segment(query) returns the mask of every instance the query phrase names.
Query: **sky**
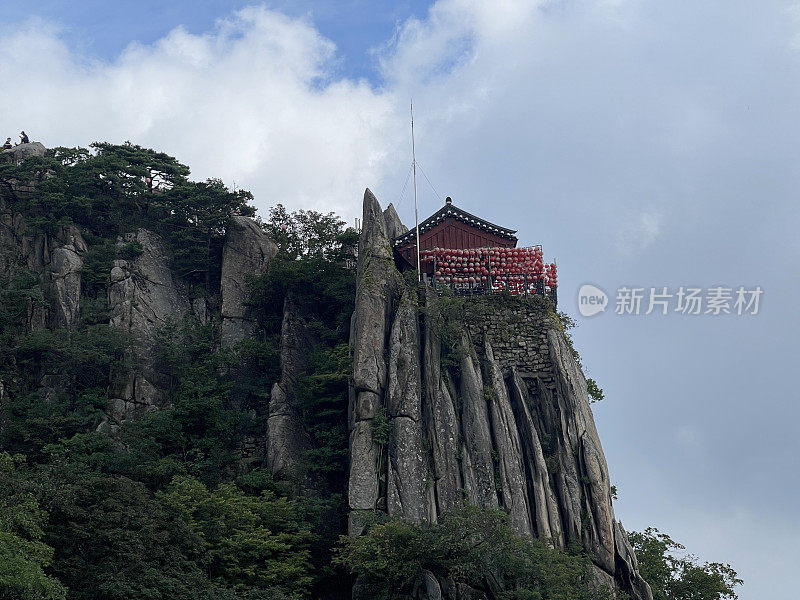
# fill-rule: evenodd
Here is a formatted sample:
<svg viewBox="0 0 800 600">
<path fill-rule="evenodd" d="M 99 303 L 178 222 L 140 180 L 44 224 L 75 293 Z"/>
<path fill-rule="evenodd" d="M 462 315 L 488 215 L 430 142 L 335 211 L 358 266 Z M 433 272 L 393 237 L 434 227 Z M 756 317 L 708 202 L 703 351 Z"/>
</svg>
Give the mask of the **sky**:
<svg viewBox="0 0 800 600">
<path fill-rule="evenodd" d="M 560 307 L 577 319 L 574 338 L 587 372 L 604 389 L 605 400 L 592 406 L 618 498 L 615 512 L 627 529 L 660 528 L 704 560 L 730 562 L 744 580 L 741 600 L 797 600 L 800 529 L 799 395 L 796 381 L 800 250 L 800 2 L 598 0 L 309 1 L 260 4 L 226 1 L 0 1 L 0 6 L 0 135 L 15 135 L 21 128 L 49 147 L 129 141 L 170 153 L 189 166 L 195 178 L 219 177 L 230 185 L 251 190 L 262 213 L 275 204 L 340 213 L 350 223 L 360 214 L 364 188 L 370 187 L 385 207 L 392 201 L 407 225 L 413 224 L 413 196 L 407 180 L 411 159 L 409 106 L 413 97 L 421 216 L 432 214 L 448 195 L 463 209 L 517 231 L 522 245 L 539 244 L 558 262 Z M 672 298 L 668 314 L 640 314 L 616 314 L 616 297 L 621 287 L 675 291 L 682 287 L 763 289 L 757 314 L 681 314 Z M 578 289 L 590 282 L 609 294 L 608 310 L 588 318 L 579 315 Z"/>
</svg>

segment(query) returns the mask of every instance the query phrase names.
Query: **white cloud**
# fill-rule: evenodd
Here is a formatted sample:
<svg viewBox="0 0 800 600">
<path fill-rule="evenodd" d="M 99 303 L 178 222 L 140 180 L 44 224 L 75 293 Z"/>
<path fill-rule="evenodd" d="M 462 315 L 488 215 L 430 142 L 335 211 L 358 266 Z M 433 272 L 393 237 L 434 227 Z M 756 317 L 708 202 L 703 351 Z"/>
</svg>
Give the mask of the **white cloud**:
<svg viewBox="0 0 800 600">
<path fill-rule="evenodd" d="M 648 209 L 639 212 L 626 220 L 621 218 L 621 227 L 616 239 L 618 251 L 624 255 L 631 255 L 639 253 L 649 247 L 659 236 L 662 230 L 663 218 L 662 212 L 657 209 Z"/>
<path fill-rule="evenodd" d="M 362 188 L 379 182 L 385 157 L 385 135 L 394 129 L 391 99 L 363 82 L 330 79 L 330 67 L 336 47 L 308 24 L 262 8 L 248 8 L 218 22 L 213 32 L 195 36 L 179 26 L 153 45 L 131 45 L 112 63 L 90 62 L 76 55 L 59 40 L 56 30 L 36 22 L 0 38 L 3 55 L 0 77 L 14 92 L 0 95 L 0 113 L 5 127 L 24 128 L 47 145 L 86 145 L 96 140 L 130 141 L 169 152 L 191 167 L 195 178 L 218 177 L 253 191 L 260 209 L 281 202 L 293 208 L 308 207 L 356 215 Z"/>
</svg>

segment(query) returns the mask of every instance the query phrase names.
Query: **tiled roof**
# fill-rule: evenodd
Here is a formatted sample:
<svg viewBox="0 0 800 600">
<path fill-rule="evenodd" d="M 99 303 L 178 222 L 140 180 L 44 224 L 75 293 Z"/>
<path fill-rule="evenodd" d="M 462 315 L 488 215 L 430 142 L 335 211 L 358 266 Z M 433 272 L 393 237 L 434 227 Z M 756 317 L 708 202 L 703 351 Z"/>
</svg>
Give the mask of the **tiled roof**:
<svg viewBox="0 0 800 600">
<path fill-rule="evenodd" d="M 449 217 L 459 220 L 472 226 L 483 230 L 498 236 L 516 240 L 515 235 L 516 231 L 496 225 L 473 215 L 448 203 L 433 215 L 419 224 L 419 233 L 421 234 L 431 229 Z M 414 239 L 416 234 L 416 229 L 412 227 L 409 231 L 398 237 L 394 241 L 394 246 L 400 246 Z"/>
</svg>

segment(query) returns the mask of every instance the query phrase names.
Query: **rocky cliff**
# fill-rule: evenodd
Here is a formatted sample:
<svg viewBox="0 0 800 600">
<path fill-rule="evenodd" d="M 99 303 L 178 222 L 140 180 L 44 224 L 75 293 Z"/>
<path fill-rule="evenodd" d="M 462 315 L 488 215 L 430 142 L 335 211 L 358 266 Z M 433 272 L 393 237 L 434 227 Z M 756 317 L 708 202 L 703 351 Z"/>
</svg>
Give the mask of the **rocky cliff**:
<svg viewBox="0 0 800 600">
<path fill-rule="evenodd" d="M 129 367 L 122 379 L 111 382 L 108 415 L 102 426 L 113 425 L 159 407 L 170 384 L 169 377 L 163 372 L 160 357 L 160 336 L 168 324 L 179 325 L 189 315 L 204 324 L 210 317 L 205 296 L 193 297 L 189 285 L 173 272 L 171 253 L 164 241 L 157 233 L 145 228 L 118 236 L 115 257 L 106 275 L 109 279 L 107 298 L 110 326 L 124 333 L 129 341 L 126 362 Z M 43 292 L 41 302 L 32 297 L 28 301 L 27 330 L 71 328 L 79 323 L 82 310 L 82 271 L 87 246 L 79 229 L 72 225 L 60 227 L 55 235 L 30 231 L 25 214 L 13 212 L 0 203 L 0 280 L 7 282 L 24 270 L 39 278 Z M 247 308 L 249 291 L 245 282 L 249 276 L 264 273 L 278 249 L 251 218 L 235 216 L 231 219 L 222 252 L 220 297 L 213 299 L 222 309 L 219 325 L 222 333 L 220 343 L 224 346 L 234 345 L 249 336 L 255 328 Z M 124 249 L 136 243 L 136 256 L 125 255 Z"/>
<path fill-rule="evenodd" d="M 331 503 L 323 511 L 332 545 L 345 526 L 353 536 L 363 532 L 365 514 L 382 513 L 419 524 L 436 522 L 446 511 L 466 501 L 478 507 L 503 509 L 515 533 L 539 537 L 562 549 L 582 546 L 592 558 L 596 580 L 641 600 L 652 599 L 621 524 L 613 517 L 608 470 L 590 408 L 586 383 L 559 320 L 546 300 L 497 296 L 475 299 L 442 296 L 407 281 L 395 267 L 390 240 L 407 230 L 390 204 L 384 212 L 370 190 L 366 190 L 350 336 L 353 369 L 349 398 L 345 394 L 347 374 L 347 318 L 352 306 L 352 272 L 341 266 L 328 298 L 323 286 L 310 291 L 322 271 L 307 274 L 303 285 L 272 295 L 275 320 L 269 333 L 254 317 L 249 278 L 281 271 L 277 247 L 254 220 L 235 213 L 220 228 L 212 275 L 202 287 L 180 275 L 172 251 L 181 247 L 150 217 L 131 226 L 123 220 L 103 237 L 66 219 L 31 217 L 25 200 L 43 192 L 16 179 L 1 182 L 8 188 L 0 197 L 0 286 L 14 314 L 0 312 L 0 325 L 19 330 L 17 339 L 49 329 L 66 339 L 79 334 L 89 339 L 95 326 L 123 334 L 118 370 L 103 371 L 92 385 L 101 389 L 104 416 L 85 426 L 115 435 L 136 419 L 159 416 L 175 382 L 162 353 L 166 335 L 179 345 L 185 340 L 183 324 L 211 326 L 208 355 L 233 357 L 224 369 L 214 364 L 209 379 L 236 379 L 248 363 L 271 373 L 268 378 L 249 377 L 264 389 L 232 392 L 226 399 L 256 424 L 258 440 L 246 439 L 276 478 L 294 482 L 293 491 L 327 496 Z M 45 404 L 58 399 L 59 368 L 26 372 L 13 351 L 0 353 L 0 430 L 6 421 L 5 408 L 15 397 Z M 492 590 L 468 590 L 426 572 L 417 597 L 422 598 L 494 598 Z M 240 349 L 258 338 L 273 351 L 260 362 L 238 363 Z M 41 154 L 42 149 L 34 145 L 4 155 L 11 164 Z M 310 476 L 307 455 L 323 446 L 326 463 Z M 343 366 L 320 366 L 320 349 L 331 359 L 339 348 Z M 347 471 L 347 525 L 342 511 L 343 471 Z M 237 445 L 231 453 L 238 463 L 249 453 Z M 338 301 L 335 320 L 324 308 Z M 315 367 L 318 378 L 313 388 L 307 379 Z"/>
<path fill-rule="evenodd" d="M 463 499 L 475 505 L 505 510 L 516 533 L 546 538 L 562 550 L 577 542 L 591 555 L 597 580 L 640 600 L 652 599 L 649 588 L 638 573 L 636 557 L 613 511 L 608 470 L 590 407 L 587 384 L 560 323 L 547 301 L 496 296 L 473 299 L 443 297 L 407 284 L 394 265 L 390 243 L 392 235 L 403 229 L 393 209 L 383 212 L 372 192 L 365 191 L 356 301 L 351 333 L 354 370 L 350 409 L 350 465 L 349 484 L 350 534 L 361 532 L 364 513 L 382 512 L 417 523 L 432 522 Z M 448 582 L 427 578 L 424 597 L 462 598 Z M 388 440 L 375 435 L 373 425 L 386 420 L 391 424 Z"/>
</svg>

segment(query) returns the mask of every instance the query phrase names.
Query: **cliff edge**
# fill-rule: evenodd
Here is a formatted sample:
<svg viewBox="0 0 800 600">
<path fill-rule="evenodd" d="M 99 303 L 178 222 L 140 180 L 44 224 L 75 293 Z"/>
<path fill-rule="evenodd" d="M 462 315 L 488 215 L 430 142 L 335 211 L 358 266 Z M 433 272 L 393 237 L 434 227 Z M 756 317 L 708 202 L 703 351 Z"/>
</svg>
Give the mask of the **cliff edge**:
<svg viewBox="0 0 800 600">
<path fill-rule="evenodd" d="M 517 298 L 499 295 L 467 299 L 439 295 L 407 284 L 394 266 L 390 233 L 401 229 L 393 209 L 384 213 L 372 192 L 365 191 L 357 280 L 356 300 L 351 332 L 354 372 L 349 414 L 350 445 L 349 502 L 351 536 L 361 533 L 364 513 L 380 512 L 416 523 L 435 522 L 446 510 L 465 500 L 480 507 L 504 509 L 516 534 L 543 537 L 562 550 L 578 542 L 590 556 L 597 580 L 638 600 L 652 600 L 650 588 L 640 575 L 634 553 L 612 507 L 608 469 L 590 407 L 586 381 L 550 302 L 537 297 Z M 430 581 L 425 594 L 455 599 L 445 582 Z M 377 420 L 391 424 L 388 440 L 372 434 Z"/>
</svg>

